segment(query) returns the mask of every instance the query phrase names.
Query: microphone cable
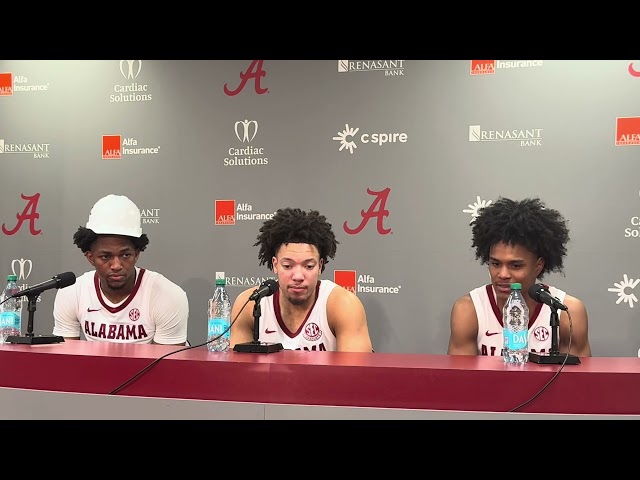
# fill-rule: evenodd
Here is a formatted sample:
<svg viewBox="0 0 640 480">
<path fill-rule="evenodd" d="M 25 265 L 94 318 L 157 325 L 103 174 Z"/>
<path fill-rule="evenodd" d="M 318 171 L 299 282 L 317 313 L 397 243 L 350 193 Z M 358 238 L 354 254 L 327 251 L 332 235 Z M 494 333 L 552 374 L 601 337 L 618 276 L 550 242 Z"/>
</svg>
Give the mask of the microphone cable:
<svg viewBox="0 0 640 480">
<path fill-rule="evenodd" d="M 161 360 L 171 355 L 188 350 L 204 346 L 224 336 L 231 328 L 250 300 L 247 300 L 228 327 L 221 333 L 213 338 L 201 344 L 185 346 L 184 348 L 180 348 L 161 356 L 127 380 L 106 394 L 109 395 L 114 395 L 125 387 L 130 384 L 142 375 L 148 371 Z"/>
<path fill-rule="evenodd" d="M 514 412 L 530 403 L 534 400 L 547 389 L 550 384 L 555 380 L 563 369 L 569 356 L 571 347 L 572 337 L 572 322 L 571 315 L 568 309 L 566 311 L 568 316 L 569 322 L 569 335 L 568 350 L 562 363 L 560 367 L 556 373 L 552 377 L 535 395 L 528 400 L 521 404 L 507 411 L 509 413 Z"/>
</svg>

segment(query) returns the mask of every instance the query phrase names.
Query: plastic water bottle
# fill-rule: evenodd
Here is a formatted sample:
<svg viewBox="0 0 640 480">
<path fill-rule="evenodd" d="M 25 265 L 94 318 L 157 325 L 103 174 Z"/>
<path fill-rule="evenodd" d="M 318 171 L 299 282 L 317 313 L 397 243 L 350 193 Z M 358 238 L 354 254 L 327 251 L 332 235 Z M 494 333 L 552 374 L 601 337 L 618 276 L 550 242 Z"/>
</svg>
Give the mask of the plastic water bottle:
<svg viewBox="0 0 640 480">
<path fill-rule="evenodd" d="M 216 272 L 215 287 L 214 293 L 208 303 L 208 330 L 207 339 L 209 342 L 207 345 L 209 351 L 218 352 L 223 352 L 229 350 L 230 338 L 230 333 L 229 329 L 231 317 L 231 301 L 226 288 L 226 280 L 224 272 Z"/>
<path fill-rule="evenodd" d="M 0 300 L 4 302 L 0 306 L 0 343 L 5 343 L 8 336 L 14 335 L 18 337 L 21 333 L 21 321 L 22 303 L 20 298 L 14 298 L 4 301 L 7 298 L 19 292 L 19 288 L 17 284 L 17 276 L 12 274 L 7 276 L 7 283 Z"/>
<path fill-rule="evenodd" d="M 504 342 L 503 349 L 503 358 L 505 363 L 518 364 L 523 364 L 528 362 L 529 353 L 528 342 L 528 332 L 529 310 L 521 290 L 521 283 L 511 283 L 511 292 L 504 306 L 503 311 Z"/>
</svg>

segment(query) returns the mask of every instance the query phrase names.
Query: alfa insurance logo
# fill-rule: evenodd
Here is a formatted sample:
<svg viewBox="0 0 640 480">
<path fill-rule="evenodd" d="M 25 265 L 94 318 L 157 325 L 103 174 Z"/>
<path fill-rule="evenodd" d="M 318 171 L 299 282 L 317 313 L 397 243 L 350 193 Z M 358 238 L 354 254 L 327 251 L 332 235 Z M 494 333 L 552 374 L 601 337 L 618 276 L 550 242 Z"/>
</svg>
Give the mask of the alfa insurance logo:
<svg viewBox="0 0 640 480">
<path fill-rule="evenodd" d="M 640 145 L 640 117 L 618 117 L 616 120 L 616 130 L 615 145 L 618 146 Z"/>
<path fill-rule="evenodd" d="M 398 294 L 401 288 L 401 284 L 395 287 L 377 285 L 374 277 L 370 275 L 358 275 L 356 270 L 334 270 L 334 277 L 333 282 L 355 294 L 364 293 L 393 294 Z"/>
<path fill-rule="evenodd" d="M 0 96 L 13 96 L 13 90 L 12 73 L 8 72 L 3 72 L 5 73 L 0 73 Z"/>
<path fill-rule="evenodd" d="M 248 203 L 241 203 L 234 200 L 227 199 L 221 200 L 215 200 L 214 215 L 214 225 L 228 226 L 236 224 L 236 221 L 242 221 L 253 220 L 264 221 L 272 218 L 275 212 L 265 213 L 253 213 L 253 206 Z"/>
<path fill-rule="evenodd" d="M 536 67 L 543 67 L 543 60 L 514 60 L 508 61 L 486 60 L 471 60 L 470 67 L 470 75 L 490 75 L 495 74 L 497 69 L 525 68 Z"/>
<path fill-rule="evenodd" d="M 138 146 L 138 139 L 131 137 L 127 137 L 123 138 L 122 135 L 116 134 L 102 135 L 102 160 L 111 160 L 122 159 L 122 155 L 154 155 L 159 153 L 160 146 L 148 147 L 144 147 Z"/>
</svg>

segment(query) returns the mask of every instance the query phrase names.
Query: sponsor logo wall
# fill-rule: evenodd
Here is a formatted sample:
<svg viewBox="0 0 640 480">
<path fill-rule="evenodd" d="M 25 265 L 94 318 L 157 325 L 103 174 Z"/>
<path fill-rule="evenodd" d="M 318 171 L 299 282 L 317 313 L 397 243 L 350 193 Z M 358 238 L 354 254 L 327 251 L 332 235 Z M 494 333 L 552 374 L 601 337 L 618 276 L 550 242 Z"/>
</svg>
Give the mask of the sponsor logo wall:
<svg viewBox="0 0 640 480">
<path fill-rule="evenodd" d="M 83 79 L 82 89 L 63 84 L 57 62 L 0 60 L 0 155 L 3 183 L 0 198 L 1 275 L 16 273 L 22 289 L 70 269 L 79 275 L 90 268 L 71 239 L 97 199 L 109 193 L 126 194 L 139 206 L 150 242 L 138 265 L 163 273 L 188 291 L 191 315 L 188 336 L 191 345 L 206 340 L 206 303 L 214 288 L 215 272 L 225 272 L 231 296 L 273 277 L 273 272 L 258 264 L 257 238 L 261 224 L 283 206 L 316 209 L 328 217 L 339 243 L 336 256 L 321 275 L 354 292 L 364 303 L 376 352 L 446 353 L 451 305 L 457 298 L 489 280 L 487 270 L 472 255 L 470 226 L 478 211 L 503 196 L 519 199 L 537 195 L 568 217 L 571 234 L 564 275 L 555 274 L 544 280 L 584 300 L 589 313 L 592 350 L 598 356 L 637 356 L 640 348 L 640 323 L 637 317 L 640 267 L 635 266 L 640 235 L 640 159 L 637 148 L 640 144 L 640 60 L 592 61 L 528 60 L 474 60 L 428 61 L 390 59 L 301 61 L 248 60 L 184 61 L 144 59 L 65 63 L 65 79 Z M 35 334 L 51 334 L 53 318 L 39 307 Z M 55 290 L 40 295 L 51 306 Z M 66 107 L 50 115 L 52 101 Z"/>
</svg>

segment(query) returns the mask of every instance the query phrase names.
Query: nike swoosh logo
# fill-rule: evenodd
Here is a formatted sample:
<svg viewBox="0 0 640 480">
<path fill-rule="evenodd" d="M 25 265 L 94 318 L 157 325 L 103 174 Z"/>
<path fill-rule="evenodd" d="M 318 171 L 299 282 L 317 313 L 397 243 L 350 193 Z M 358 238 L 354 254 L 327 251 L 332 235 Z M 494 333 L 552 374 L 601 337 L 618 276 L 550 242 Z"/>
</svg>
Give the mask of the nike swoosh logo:
<svg viewBox="0 0 640 480">
<path fill-rule="evenodd" d="M 275 333 L 277 331 L 273 330 L 269 330 L 267 327 L 265 330 L 266 335 L 267 334 Z"/>
<path fill-rule="evenodd" d="M 87 308 L 87 312 L 93 312 L 100 311 L 100 309 L 95 309 Z"/>
<path fill-rule="evenodd" d="M 501 332 L 491 332 L 491 333 L 487 330 L 485 334 L 486 336 L 490 336 L 499 334 Z"/>
</svg>

